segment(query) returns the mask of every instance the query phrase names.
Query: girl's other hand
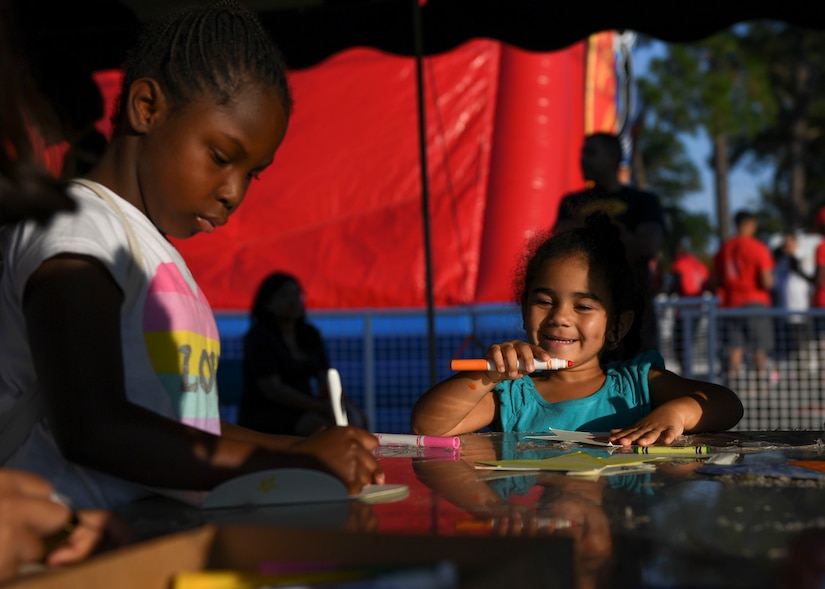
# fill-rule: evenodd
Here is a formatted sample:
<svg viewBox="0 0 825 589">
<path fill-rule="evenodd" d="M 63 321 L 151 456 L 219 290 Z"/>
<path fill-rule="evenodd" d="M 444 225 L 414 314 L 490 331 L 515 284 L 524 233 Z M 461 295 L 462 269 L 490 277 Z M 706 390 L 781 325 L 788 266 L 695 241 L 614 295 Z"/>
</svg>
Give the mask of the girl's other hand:
<svg viewBox="0 0 825 589">
<path fill-rule="evenodd" d="M 671 445 L 685 430 L 683 417 L 676 411 L 671 411 L 666 405 L 656 409 L 632 426 L 625 428 L 611 429 L 610 441 L 625 446 L 636 444 L 640 446 L 648 446 L 658 444 Z"/>
</svg>

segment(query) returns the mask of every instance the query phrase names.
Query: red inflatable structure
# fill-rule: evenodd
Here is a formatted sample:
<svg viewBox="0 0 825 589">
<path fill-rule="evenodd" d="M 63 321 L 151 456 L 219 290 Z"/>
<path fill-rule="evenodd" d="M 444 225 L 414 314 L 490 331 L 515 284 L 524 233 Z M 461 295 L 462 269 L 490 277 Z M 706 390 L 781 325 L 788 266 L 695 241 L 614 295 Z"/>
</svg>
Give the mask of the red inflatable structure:
<svg viewBox="0 0 825 589">
<path fill-rule="evenodd" d="M 295 273 L 304 284 L 309 309 L 418 308 L 426 305 L 427 292 L 415 58 L 355 47 L 339 53 L 314 66 L 290 72 L 295 108 L 287 136 L 271 167 L 251 187 L 243 205 L 226 226 L 214 233 L 176 242 L 215 310 L 248 310 L 260 280 L 276 269 Z M 612 33 L 601 33 L 563 49 L 551 52 L 528 52 L 493 40 L 472 40 L 450 51 L 423 59 L 433 300 L 437 307 L 511 301 L 513 271 L 527 239 L 553 225 L 560 195 L 582 186 L 577 158 L 585 133 L 617 130 L 616 81 Z M 108 70 L 95 74 L 110 107 L 117 96 L 120 72 Z"/>
</svg>

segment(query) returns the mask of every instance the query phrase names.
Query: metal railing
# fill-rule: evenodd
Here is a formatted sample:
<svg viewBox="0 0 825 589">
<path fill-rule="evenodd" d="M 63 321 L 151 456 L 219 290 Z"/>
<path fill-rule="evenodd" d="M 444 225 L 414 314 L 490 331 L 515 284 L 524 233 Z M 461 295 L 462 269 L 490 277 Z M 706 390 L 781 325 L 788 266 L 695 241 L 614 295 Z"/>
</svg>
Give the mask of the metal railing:
<svg viewBox="0 0 825 589">
<path fill-rule="evenodd" d="M 817 322 L 825 323 L 825 309 L 789 313 L 780 309 L 722 309 L 714 297 L 680 299 L 661 297 L 655 301 L 661 348 L 668 369 L 685 376 L 725 384 L 738 393 L 745 406 L 745 416 L 736 429 L 821 429 L 825 412 L 819 367 L 825 367 L 825 333 L 817 332 Z M 426 312 L 422 309 L 309 312 L 309 319 L 323 334 L 332 365 L 339 370 L 346 393 L 363 408 L 373 431 L 410 432 L 409 413 L 416 399 L 431 386 Z M 482 356 L 491 343 L 524 337 L 519 309 L 511 304 L 438 309 L 435 318 L 438 381 L 451 375 L 450 359 Z M 242 337 L 249 323 L 246 314 L 217 313 L 222 349 L 218 378 L 224 417 L 234 421 L 242 388 Z M 775 333 L 767 370 L 757 371 L 753 363 L 753 350 L 746 350 L 743 367 L 736 379 L 729 377 L 726 368 L 728 346 L 727 331 L 731 321 L 756 316 L 769 317 Z"/>
<path fill-rule="evenodd" d="M 684 299 L 660 299 L 656 302 L 661 348 L 668 368 L 685 376 L 721 383 L 736 391 L 745 406 L 745 414 L 737 429 L 745 430 L 772 429 L 822 429 L 825 416 L 825 377 L 822 370 L 825 366 L 825 309 L 810 309 L 803 312 L 772 308 L 747 307 L 741 308 L 720 308 L 715 297 Z M 744 361 L 738 373 L 732 373 L 728 368 L 731 345 L 730 331 L 733 323 L 764 318 L 772 332 L 765 367 L 758 367 L 756 360 L 756 337 L 750 336 L 744 347 Z M 680 320 L 683 327 L 681 333 L 676 326 Z"/>
</svg>

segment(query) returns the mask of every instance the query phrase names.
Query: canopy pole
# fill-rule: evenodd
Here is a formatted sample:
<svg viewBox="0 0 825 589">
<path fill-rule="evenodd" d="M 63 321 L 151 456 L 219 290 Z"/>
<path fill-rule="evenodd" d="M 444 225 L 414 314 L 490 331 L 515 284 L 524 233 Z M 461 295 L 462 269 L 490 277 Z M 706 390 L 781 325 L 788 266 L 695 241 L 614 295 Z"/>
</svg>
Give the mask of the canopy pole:
<svg viewBox="0 0 825 589">
<path fill-rule="evenodd" d="M 416 64 L 418 115 L 421 186 L 421 198 L 426 285 L 427 324 L 430 382 L 431 387 L 437 383 L 437 356 L 435 332 L 434 307 L 434 293 L 430 226 L 427 149 L 426 117 L 423 66 L 423 34 L 422 11 L 420 0 L 411 0 L 413 13 L 413 28 Z"/>
</svg>

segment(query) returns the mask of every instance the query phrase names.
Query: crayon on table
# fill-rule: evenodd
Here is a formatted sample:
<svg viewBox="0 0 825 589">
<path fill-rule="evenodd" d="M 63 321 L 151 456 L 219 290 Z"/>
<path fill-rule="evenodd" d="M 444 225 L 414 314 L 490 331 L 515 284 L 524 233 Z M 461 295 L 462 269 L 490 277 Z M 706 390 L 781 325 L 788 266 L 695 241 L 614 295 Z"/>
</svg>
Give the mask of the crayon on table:
<svg viewBox="0 0 825 589">
<path fill-rule="evenodd" d="M 431 436 L 408 434 L 374 433 L 379 441 L 379 445 L 398 445 L 443 448 L 458 448 L 461 443 L 459 436 Z"/>
<path fill-rule="evenodd" d="M 638 446 L 633 449 L 634 453 L 639 454 L 683 455 L 702 455 L 711 453 L 711 447 L 707 445 L 700 445 L 696 446 L 652 446 L 644 447 Z"/>
<path fill-rule="evenodd" d="M 473 370 L 492 371 L 496 370 L 495 364 L 491 360 L 485 359 L 456 359 L 451 361 L 451 369 L 455 371 L 469 371 Z M 557 370 L 573 366 L 574 362 L 559 358 L 552 358 L 546 362 L 538 360 L 534 361 L 535 371 L 548 370 Z M 519 360 L 518 366 L 520 370 L 524 370 L 525 366 L 523 360 Z"/>
</svg>

